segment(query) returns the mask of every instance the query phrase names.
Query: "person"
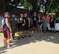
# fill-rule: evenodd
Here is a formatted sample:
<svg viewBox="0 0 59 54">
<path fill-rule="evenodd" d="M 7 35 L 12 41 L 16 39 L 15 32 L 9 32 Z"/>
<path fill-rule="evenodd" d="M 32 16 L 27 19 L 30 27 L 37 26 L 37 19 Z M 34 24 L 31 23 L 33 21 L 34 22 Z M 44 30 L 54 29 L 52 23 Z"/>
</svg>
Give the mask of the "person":
<svg viewBox="0 0 59 54">
<path fill-rule="evenodd" d="M 3 30 L 4 36 L 4 46 L 7 46 L 5 47 L 10 48 L 11 47 L 10 42 L 10 36 L 11 38 L 10 33 L 12 32 L 10 22 L 10 16 L 9 12 L 5 12 L 4 15 L 4 19 L 2 20 L 3 24 L 2 22 L 3 26 Z"/>
<path fill-rule="evenodd" d="M 27 13 L 24 13 L 25 25 L 25 36 L 31 37 L 29 30 L 30 26 L 30 18 L 29 18 Z"/>
<path fill-rule="evenodd" d="M 38 32 L 42 32 L 42 21 L 41 14 L 38 14 L 38 19 L 37 24 L 38 30 L 37 28 Z"/>
<path fill-rule="evenodd" d="M 17 39 L 15 37 L 15 33 L 17 29 L 16 28 L 16 24 L 17 22 L 16 17 L 13 13 L 11 19 L 11 24 L 12 32 L 12 36 L 13 40 Z"/>
<path fill-rule="evenodd" d="M 25 30 L 24 32 L 25 28 L 25 20 L 23 14 L 21 12 L 19 20 L 20 25 L 19 23 L 20 27 L 19 25 L 20 31 L 20 32 L 24 33 L 18 38 L 22 37 L 23 39 L 25 35 Z"/>
<path fill-rule="evenodd" d="M 50 31 L 51 30 L 50 25 L 50 20 L 51 16 L 49 15 L 47 15 L 47 23 L 48 21 L 47 26 L 47 30 Z"/>
<path fill-rule="evenodd" d="M 45 13 L 42 17 L 43 27 L 42 29 L 44 33 L 45 32 L 47 31 L 47 17 Z"/>
<path fill-rule="evenodd" d="M 54 20 L 55 20 L 53 16 L 50 18 L 50 22 L 51 32 L 53 32 L 54 28 Z"/>
<path fill-rule="evenodd" d="M 17 28 L 18 33 L 20 30 L 20 21 L 18 17 L 17 20 L 17 26 L 16 24 Z"/>
<path fill-rule="evenodd" d="M 33 30 L 35 33 L 35 29 L 37 28 L 37 23 L 38 19 L 37 14 L 35 11 L 34 14 L 32 18 L 33 24 Z"/>
</svg>

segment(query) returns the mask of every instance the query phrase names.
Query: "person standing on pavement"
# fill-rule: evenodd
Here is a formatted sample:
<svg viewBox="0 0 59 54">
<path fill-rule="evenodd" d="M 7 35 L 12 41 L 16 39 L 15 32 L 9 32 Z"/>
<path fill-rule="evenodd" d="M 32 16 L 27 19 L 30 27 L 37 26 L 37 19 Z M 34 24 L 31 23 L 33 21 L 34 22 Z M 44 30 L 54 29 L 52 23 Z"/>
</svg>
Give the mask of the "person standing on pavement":
<svg viewBox="0 0 59 54">
<path fill-rule="evenodd" d="M 12 15 L 11 22 L 12 33 L 12 37 L 14 41 L 15 40 L 15 36 L 16 28 L 16 17 L 13 13 Z"/>
<path fill-rule="evenodd" d="M 38 19 L 37 14 L 35 11 L 32 18 L 33 24 L 33 31 L 35 32 L 37 27 L 37 23 Z"/>
<path fill-rule="evenodd" d="M 4 39 L 4 46 L 7 46 L 5 47 L 10 48 L 11 47 L 10 42 L 10 33 L 12 32 L 11 29 L 10 19 L 10 15 L 9 12 L 5 12 L 4 15 L 4 19 L 1 21 L 3 21 L 2 25 L 3 23 L 3 27 Z"/>
<path fill-rule="evenodd" d="M 43 26 L 43 32 L 46 32 L 47 30 L 47 24 L 48 20 L 47 22 L 47 17 L 45 13 L 42 18 Z"/>
<path fill-rule="evenodd" d="M 20 32 L 22 32 L 23 33 L 21 37 L 24 38 L 25 36 L 25 21 L 24 16 L 21 12 L 20 16 L 19 21 L 20 19 Z"/>
<path fill-rule="evenodd" d="M 27 36 L 31 37 L 31 35 L 29 34 L 30 22 L 30 18 L 29 18 L 27 13 L 24 13 L 25 25 L 25 34 L 26 32 L 25 36 Z"/>
<path fill-rule="evenodd" d="M 38 13 L 38 19 L 37 24 L 38 30 L 37 28 L 38 32 L 42 32 L 42 18 L 40 13 Z"/>
<path fill-rule="evenodd" d="M 51 32 L 55 31 L 54 30 L 54 25 L 55 21 L 54 23 L 55 19 L 54 16 L 51 16 L 50 21 Z"/>
<path fill-rule="evenodd" d="M 51 29 L 50 26 L 50 22 L 51 16 L 49 15 L 47 15 L 47 23 L 48 21 L 47 26 L 48 31 L 52 30 Z"/>
</svg>

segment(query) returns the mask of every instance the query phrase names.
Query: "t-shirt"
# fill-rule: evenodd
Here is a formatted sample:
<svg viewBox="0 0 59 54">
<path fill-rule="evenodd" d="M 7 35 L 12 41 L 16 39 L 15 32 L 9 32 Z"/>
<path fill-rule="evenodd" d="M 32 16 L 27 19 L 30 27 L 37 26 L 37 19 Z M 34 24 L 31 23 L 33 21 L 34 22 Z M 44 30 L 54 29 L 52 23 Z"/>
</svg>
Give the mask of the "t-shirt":
<svg viewBox="0 0 59 54">
<path fill-rule="evenodd" d="M 37 16 L 33 16 L 32 20 L 34 21 L 32 22 L 37 22 L 38 18 Z"/>
<path fill-rule="evenodd" d="M 24 22 L 25 24 L 25 19 L 24 18 L 20 18 L 19 20 L 20 22 L 20 26 L 25 26 L 25 25 Z"/>
<path fill-rule="evenodd" d="M 15 18 L 11 18 L 11 25 L 12 27 L 16 25 L 16 21 Z"/>
<path fill-rule="evenodd" d="M 29 18 L 27 17 L 25 18 L 26 26 L 30 25 L 29 24 L 29 20 L 28 22 Z"/>
</svg>

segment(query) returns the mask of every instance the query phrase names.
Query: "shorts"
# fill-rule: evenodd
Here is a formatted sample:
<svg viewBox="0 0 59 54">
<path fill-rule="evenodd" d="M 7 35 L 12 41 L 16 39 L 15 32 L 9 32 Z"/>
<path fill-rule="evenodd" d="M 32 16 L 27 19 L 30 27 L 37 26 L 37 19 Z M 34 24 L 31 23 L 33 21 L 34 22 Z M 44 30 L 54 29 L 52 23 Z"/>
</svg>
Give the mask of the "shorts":
<svg viewBox="0 0 59 54">
<path fill-rule="evenodd" d="M 42 23 L 38 23 L 38 26 L 41 26 Z"/>
<path fill-rule="evenodd" d="M 54 23 L 52 21 L 50 24 L 51 29 L 52 28 L 54 28 Z"/>
<path fill-rule="evenodd" d="M 33 26 L 36 27 L 37 27 L 36 22 L 33 22 Z"/>
<path fill-rule="evenodd" d="M 17 23 L 17 30 L 20 31 L 20 23 Z"/>
<path fill-rule="evenodd" d="M 10 39 L 10 30 L 5 30 L 4 33 L 4 37 L 6 40 Z"/>
<path fill-rule="evenodd" d="M 25 30 L 29 30 L 29 28 L 27 24 L 25 27 Z"/>
<path fill-rule="evenodd" d="M 20 30 L 24 31 L 25 30 L 25 26 L 21 26 L 21 29 Z"/>
</svg>

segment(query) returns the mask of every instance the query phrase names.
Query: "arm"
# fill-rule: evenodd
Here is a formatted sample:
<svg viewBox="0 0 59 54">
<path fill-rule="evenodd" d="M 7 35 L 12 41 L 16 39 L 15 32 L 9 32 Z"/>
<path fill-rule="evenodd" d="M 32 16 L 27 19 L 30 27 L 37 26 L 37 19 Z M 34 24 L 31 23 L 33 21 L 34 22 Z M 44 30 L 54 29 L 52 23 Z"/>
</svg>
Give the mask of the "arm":
<svg viewBox="0 0 59 54">
<path fill-rule="evenodd" d="M 10 31 L 11 31 L 11 26 L 9 21 L 7 17 L 6 20 L 6 24 Z"/>
<path fill-rule="evenodd" d="M 30 24 L 31 20 L 32 19 L 28 18 L 29 25 L 28 25 L 30 28 Z"/>
</svg>

